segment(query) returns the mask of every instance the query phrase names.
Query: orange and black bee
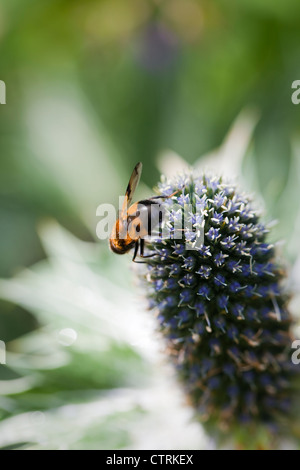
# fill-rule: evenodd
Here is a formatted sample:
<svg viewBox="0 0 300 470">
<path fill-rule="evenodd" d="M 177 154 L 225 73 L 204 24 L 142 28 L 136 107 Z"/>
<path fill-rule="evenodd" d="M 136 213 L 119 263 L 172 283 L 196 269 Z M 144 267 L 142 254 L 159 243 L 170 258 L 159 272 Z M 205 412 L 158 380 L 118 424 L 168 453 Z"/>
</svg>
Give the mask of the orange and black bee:
<svg viewBox="0 0 300 470">
<path fill-rule="evenodd" d="M 120 254 L 125 254 L 134 248 L 133 260 L 134 262 L 140 249 L 139 256 L 143 258 L 154 256 L 153 254 L 148 255 L 144 255 L 145 241 L 145 236 L 151 236 L 152 229 L 157 225 L 161 226 L 163 215 L 163 210 L 158 200 L 172 197 L 175 193 L 169 196 L 156 196 L 135 203 L 128 208 L 132 200 L 134 192 L 139 182 L 142 170 L 142 164 L 140 161 L 135 167 L 130 178 L 126 191 L 123 205 L 119 217 L 114 226 L 109 241 L 111 250 L 115 253 Z"/>
</svg>

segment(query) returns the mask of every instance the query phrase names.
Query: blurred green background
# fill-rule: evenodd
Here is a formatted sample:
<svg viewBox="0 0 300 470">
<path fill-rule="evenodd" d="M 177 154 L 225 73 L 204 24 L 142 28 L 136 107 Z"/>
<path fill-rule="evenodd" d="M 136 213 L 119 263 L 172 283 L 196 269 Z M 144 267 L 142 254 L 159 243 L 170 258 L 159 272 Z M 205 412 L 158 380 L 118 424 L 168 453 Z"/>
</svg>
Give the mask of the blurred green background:
<svg viewBox="0 0 300 470">
<path fill-rule="evenodd" d="M 292 287 L 297 290 L 300 281 L 298 256 L 300 225 L 299 199 L 300 195 L 300 108 L 291 103 L 292 82 L 300 78 L 299 42 L 300 4 L 298 0 L 272 1 L 238 0 L 2 0 L 0 7 L 0 79 L 6 81 L 7 105 L 0 105 L 0 219 L 1 223 L 0 266 L 0 338 L 7 345 L 7 365 L 0 365 L 0 447 L 44 449 L 129 448 L 201 448 L 210 445 L 199 426 L 193 423 L 179 390 L 171 384 L 174 378 L 162 359 L 152 320 L 134 284 L 129 258 L 115 256 L 108 251 L 107 242 L 96 240 L 96 207 L 103 202 L 117 204 L 136 161 L 143 161 L 144 170 L 137 196 L 150 194 L 162 171 L 171 172 L 187 164 L 222 168 L 237 178 L 243 188 L 255 192 L 257 201 L 265 210 L 267 220 L 279 219 L 272 237 L 286 240 L 281 249 L 290 266 Z"/>
</svg>

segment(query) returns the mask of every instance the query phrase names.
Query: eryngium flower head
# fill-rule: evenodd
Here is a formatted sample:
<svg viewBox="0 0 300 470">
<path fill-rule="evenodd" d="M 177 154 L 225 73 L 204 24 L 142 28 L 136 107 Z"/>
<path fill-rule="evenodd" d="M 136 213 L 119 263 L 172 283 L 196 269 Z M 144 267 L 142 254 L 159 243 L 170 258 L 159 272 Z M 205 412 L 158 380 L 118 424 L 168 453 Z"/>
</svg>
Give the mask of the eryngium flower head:
<svg viewBox="0 0 300 470">
<path fill-rule="evenodd" d="M 282 288 L 283 269 L 276 261 L 274 247 L 266 241 L 268 230 L 261 222 L 248 197 L 239 193 L 234 186 L 223 183 L 221 178 L 196 177 L 191 174 L 171 181 L 164 181 L 159 187 L 159 193 L 166 196 L 178 191 L 175 196 L 165 200 L 165 218 L 171 237 L 158 237 L 149 241 L 149 252 L 153 251 L 156 255 L 147 259 L 148 271 L 145 277 L 151 306 L 155 309 L 160 328 L 167 342 L 167 348 L 191 403 L 195 408 L 200 418 L 210 424 L 217 424 L 227 428 L 236 423 L 266 422 L 272 425 L 289 411 L 291 394 L 291 319 L 287 309 L 287 298 Z M 183 226 L 182 237 L 176 237 L 176 221 L 181 220 L 184 210 L 187 215 L 188 225 Z"/>
</svg>

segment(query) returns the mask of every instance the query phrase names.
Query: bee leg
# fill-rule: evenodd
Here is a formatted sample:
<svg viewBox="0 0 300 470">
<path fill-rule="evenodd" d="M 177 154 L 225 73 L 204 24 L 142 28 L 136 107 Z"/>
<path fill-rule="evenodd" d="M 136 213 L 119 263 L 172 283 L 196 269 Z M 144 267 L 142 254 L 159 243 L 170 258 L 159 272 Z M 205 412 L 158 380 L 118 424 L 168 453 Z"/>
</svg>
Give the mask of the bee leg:
<svg viewBox="0 0 300 470">
<path fill-rule="evenodd" d="M 149 200 L 162 199 L 167 199 L 172 197 L 178 193 L 179 191 L 180 193 L 180 190 L 176 190 L 176 191 L 172 193 L 172 194 L 168 196 L 162 195 L 150 197 Z"/>
<path fill-rule="evenodd" d="M 140 238 L 142 239 L 137 240 L 135 244 L 134 253 L 132 261 L 136 263 L 146 263 L 146 261 L 137 261 L 136 258 L 138 251 L 139 247 L 140 249 L 140 251 L 139 256 L 142 258 L 150 258 L 157 255 L 155 254 L 157 253 L 153 253 L 149 255 L 144 255 L 144 250 L 145 244 L 144 239 Z"/>
<path fill-rule="evenodd" d="M 144 255 L 145 242 L 144 239 L 141 238 L 140 241 L 140 257 L 143 258 L 150 258 L 157 255 L 156 253 L 153 253 L 149 255 Z"/>
<path fill-rule="evenodd" d="M 133 262 L 143 264 L 147 262 L 145 261 L 137 261 L 136 259 L 138 252 L 138 251 L 140 247 L 140 252 L 139 256 L 142 258 L 147 258 L 151 256 L 144 256 L 144 240 L 142 239 L 140 239 L 135 242 L 134 252 L 132 260 Z M 151 257 L 153 256 L 152 254 Z"/>
<path fill-rule="evenodd" d="M 138 239 L 135 243 L 134 250 L 134 252 L 132 260 L 133 262 L 137 262 L 139 261 L 135 261 L 138 251 L 139 247 L 139 241 Z"/>
</svg>

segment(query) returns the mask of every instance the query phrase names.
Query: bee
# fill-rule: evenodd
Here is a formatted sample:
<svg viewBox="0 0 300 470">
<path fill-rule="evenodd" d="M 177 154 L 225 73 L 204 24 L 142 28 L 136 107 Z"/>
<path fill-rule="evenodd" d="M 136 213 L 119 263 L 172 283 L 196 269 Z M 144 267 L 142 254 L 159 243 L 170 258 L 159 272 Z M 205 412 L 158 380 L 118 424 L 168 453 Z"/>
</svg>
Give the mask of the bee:
<svg viewBox="0 0 300 470">
<path fill-rule="evenodd" d="M 158 200 L 172 197 L 177 193 L 174 193 L 169 196 L 155 196 L 146 200 L 142 200 L 133 204 L 128 208 L 132 200 L 134 192 L 138 185 L 142 171 L 142 164 L 140 161 L 135 167 L 130 178 L 125 194 L 125 198 L 118 218 L 113 228 L 109 241 L 110 247 L 113 252 L 117 254 L 124 254 L 134 249 L 132 261 L 137 262 L 141 262 L 136 260 L 138 253 L 141 258 L 146 258 L 154 256 L 156 254 L 145 255 L 144 253 L 146 236 L 151 236 L 152 229 L 159 224 L 160 228 L 163 218 L 163 210 L 161 204 Z"/>
</svg>

